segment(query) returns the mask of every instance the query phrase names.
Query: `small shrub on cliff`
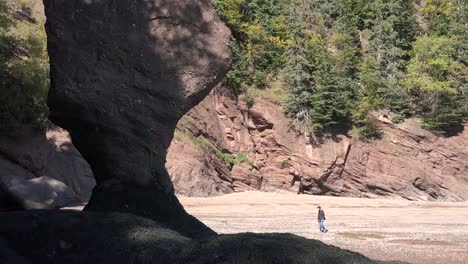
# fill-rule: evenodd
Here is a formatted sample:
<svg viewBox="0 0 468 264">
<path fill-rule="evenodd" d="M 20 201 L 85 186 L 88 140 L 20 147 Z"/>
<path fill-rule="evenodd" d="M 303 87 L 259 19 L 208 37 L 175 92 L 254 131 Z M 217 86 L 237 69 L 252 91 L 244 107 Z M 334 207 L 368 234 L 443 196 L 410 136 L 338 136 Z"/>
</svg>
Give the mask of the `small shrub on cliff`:
<svg viewBox="0 0 468 264">
<path fill-rule="evenodd" d="M 232 168 L 236 163 L 235 157 L 233 157 L 231 153 L 228 153 L 224 152 L 215 146 L 210 140 L 206 138 L 202 135 L 196 137 L 194 141 L 196 145 L 206 152 L 208 152 L 212 153 L 225 162 L 227 167 L 231 170 Z"/>
<path fill-rule="evenodd" d="M 291 157 L 290 156 L 286 156 L 282 158 L 280 162 L 281 162 L 281 168 L 284 168 L 287 163 L 287 162 L 291 160 Z"/>
<path fill-rule="evenodd" d="M 248 158 L 244 153 L 240 152 L 238 153 L 237 153 L 235 161 L 237 163 L 245 163 L 251 166 L 252 167 L 254 166 L 253 161 Z"/>
<path fill-rule="evenodd" d="M 354 113 L 353 112 L 354 129 L 357 133 L 359 138 L 364 141 L 380 138 L 381 134 L 379 126 L 379 122 L 375 116 L 370 113 L 371 109 L 370 105 L 367 101 L 363 101 L 358 104 Z"/>
<path fill-rule="evenodd" d="M 180 142 L 191 144 L 193 143 L 193 139 L 188 135 L 184 132 L 178 129 L 176 129 L 174 133 L 174 139 Z"/>
<path fill-rule="evenodd" d="M 401 114 L 397 113 L 393 113 L 391 116 L 391 121 L 396 124 L 402 123 L 405 119 L 405 116 Z"/>
<path fill-rule="evenodd" d="M 193 143 L 202 150 L 209 153 L 213 154 L 225 162 L 226 166 L 231 170 L 235 164 L 245 163 L 253 167 L 253 161 L 248 158 L 244 153 L 240 152 L 235 155 L 235 156 L 229 152 L 225 152 L 221 150 L 214 144 L 208 139 L 202 135 L 200 135 L 193 140 Z M 185 140 L 186 138 L 184 135 L 181 139 L 180 135 L 176 136 L 175 134 L 175 138 L 180 141 L 181 140 Z M 176 133 L 179 134 L 181 133 Z"/>
</svg>

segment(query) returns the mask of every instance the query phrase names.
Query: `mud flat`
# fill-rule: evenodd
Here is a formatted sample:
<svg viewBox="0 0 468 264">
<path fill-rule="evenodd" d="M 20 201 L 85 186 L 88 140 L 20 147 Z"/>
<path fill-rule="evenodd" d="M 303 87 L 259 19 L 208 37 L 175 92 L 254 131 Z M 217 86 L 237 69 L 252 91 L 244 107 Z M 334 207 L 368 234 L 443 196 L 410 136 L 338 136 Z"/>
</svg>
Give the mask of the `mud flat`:
<svg viewBox="0 0 468 264">
<path fill-rule="evenodd" d="M 326 243 L 359 252 L 371 258 L 381 260 L 398 260 L 416 264 L 437 263 L 468 264 L 468 202 L 453 203 L 433 202 L 416 202 L 403 200 L 369 199 L 300 195 L 287 193 L 242 192 L 217 197 L 201 198 L 178 196 L 187 211 L 195 216 L 219 233 L 260 232 L 288 232 L 309 238 L 318 239 Z M 328 233 L 319 233 L 316 218 L 316 207 L 320 204 L 326 212 Z"/>
</svg>

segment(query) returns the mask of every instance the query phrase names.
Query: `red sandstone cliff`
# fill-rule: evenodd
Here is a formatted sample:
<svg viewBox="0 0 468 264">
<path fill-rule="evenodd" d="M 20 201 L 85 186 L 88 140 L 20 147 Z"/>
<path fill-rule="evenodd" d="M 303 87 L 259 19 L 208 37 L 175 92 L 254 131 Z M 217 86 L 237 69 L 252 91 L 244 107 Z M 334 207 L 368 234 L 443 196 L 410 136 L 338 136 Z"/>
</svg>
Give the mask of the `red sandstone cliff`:
<svg viewBox="0 0 468 264">
<path fill-rule="evenodd" d="M 341 196 L 373 197 L 377 196 L 422 200 L 459 201 L 468 200 L 468 127 L 459 135 L 448 138 L 438 137 L 420 128 L 419 120 L 411 119 L 397 125 L 380 116 L 383 135 L 381 140 L 366 143 L 359 141 L 348 135 L 338 135 L 310 140 L 302 133 L 290 128 L 288 119 L 284 116 L 281 106 L 263 97 L 258 97 L 250 109 L 242 97 L 237 99 L 225 89 L 217 89 L 207 98 L 184 117 L 178 124 L 180 136 L 175 138 L 169 150 L 167 167 L 177 191 L 182 194 L 200 196 L 223 194 L 235 191 L 254 190 L 272 191 L 287 190 L 295 192 Z M 197 139 L 201 135 L 223 153 L 244 154 L 254 163 L 245 162 L 236 164 L 230 170 L 222 158 L 213 151 L 206 151 Z"/>
<path fill-rule="evenodd" d="M 167 166 L 177 192 L 184 195 L 199 196 L 220 195 L 236 191 L 253 190 L 274 191 L 285 190 L 296 192 L 342 196 L 371 197 L 381 196 L 421 200 L 459 201 L 468 200 L 468 127 L 459 135 L 448 138 L 441 138 L 421 129 L 417 120 L 411 119 L 402 124 L 395 125 L 381 117 L 384 134 L 381 140 L 367 143 L 356 140 L 350 136 L 340 135 L 310 142 L 304 135 L 290 128 L 280 106 L 263 97 L 256 98 L 250 110 L 242 97 L 237 99 L 226 90 L 217 89 L 183 118 L 179 124 L 179 130 L 168 151 Z M 39 136 L 16 135 L 14 140 L 10 137 L 0 137 L 0 177 L 14 175 L 29 179 L 45 176 L 61 181 L 74 190 L 82 200 L 87 199 L 95 184 L 89 167 L 72 145 L 67 132 L 60 130 L 47 133 L 47 140 Z M 201 147 L 194 139 L 200 135 L 224 153 L 243 153 L 253 162 L 250 166 L 247 162 L 235 164 L 230 170 L 223 159 Z"/>
</svg>

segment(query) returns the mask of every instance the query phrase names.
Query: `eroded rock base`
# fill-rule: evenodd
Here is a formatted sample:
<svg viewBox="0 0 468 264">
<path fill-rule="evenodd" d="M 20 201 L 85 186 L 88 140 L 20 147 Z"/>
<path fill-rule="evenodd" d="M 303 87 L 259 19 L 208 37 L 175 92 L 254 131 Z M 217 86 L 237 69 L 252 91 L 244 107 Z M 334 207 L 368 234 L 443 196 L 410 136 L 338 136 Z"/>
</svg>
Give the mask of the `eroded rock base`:
<svg viewBox="0 0 468 264">
<path fill-rule="evenodd" d="M 152 186 L 139 186 L 128 184 L 120 184 L 112 186 L 104 185 L 98 186 L 94 189 L 92 198 L 84 210 L 103 212 L 116 212 L 131 213 L 150 218 L 167 227 L 176 230 L 182 234 L 189 237 L 204 238 L 216 235 L 216 233 L 194 217 L 188 214 L 175 196 L 173 192 L 166 192 L 156 185 Z"/>
<path fill-rule="evenodd" d="M 319 241 L 307 239 L 289 234 L 256 234 L 248 233 L 233 235 L 223 235 L 203 240 L 194 240 L 161 226 L 154 221 L 131 214 L 33 210 L 0 214 L 2 221 L 0 228 L 0 263 L 20 263 L 24 264 L 37 263 L 65 263 L 69 264 L 100 263 L 126 264 L 131 263 L 201 263 L 205 264 L 234 263 L 313 263 L 348 263 L 383 263 L 366 258 L 360 254 L 327 245 Z"/>
</svg>

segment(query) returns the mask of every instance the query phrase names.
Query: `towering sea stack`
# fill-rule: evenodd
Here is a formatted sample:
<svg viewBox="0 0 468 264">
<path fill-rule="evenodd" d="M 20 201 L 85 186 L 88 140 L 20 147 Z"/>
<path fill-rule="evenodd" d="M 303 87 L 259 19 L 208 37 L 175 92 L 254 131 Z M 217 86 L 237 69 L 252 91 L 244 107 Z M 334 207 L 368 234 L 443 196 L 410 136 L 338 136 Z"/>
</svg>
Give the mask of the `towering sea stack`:
<svg viewBox="0 0 468 264">
<path fill-rule="evenodd" d="M 151 218 L 189 237 L 206 237 L 215 233 L 185 211 L 175 196 L 173 187 L 165 167 L 166 153 L 178 121 L 187 111 L 200 102 L 228 71 L 230 63 L 230 52 L 228 46 L 230 34 L 228 28 L 219 19 L 209 0 L 45 0 L 45 6 L 47 21 L 46 26 L 51 67 L 51 87 L 48 100 L 51 121 L 69 130 L 74 144 L 92 167 L 97 183 L 86 210 L 127 212 Z"/>
</svg>

